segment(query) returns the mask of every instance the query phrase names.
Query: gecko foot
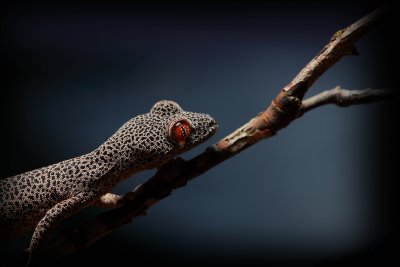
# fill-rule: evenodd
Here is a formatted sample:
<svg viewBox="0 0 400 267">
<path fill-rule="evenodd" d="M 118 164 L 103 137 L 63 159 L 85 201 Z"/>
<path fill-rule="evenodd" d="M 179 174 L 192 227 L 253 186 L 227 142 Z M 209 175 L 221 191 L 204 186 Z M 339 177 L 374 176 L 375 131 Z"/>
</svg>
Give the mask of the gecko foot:
<svg viewBox="0 0 400 267">
<path fill-rule="evenodd" d="M 26 253 L 28 253 L 28 259 L 25 265 L 25 267 L 27 267 L 31 266 L 32 260 L 32 250 L 30 248 L 26 248 L 28 249 L 25 249 Z"/>
</svg>

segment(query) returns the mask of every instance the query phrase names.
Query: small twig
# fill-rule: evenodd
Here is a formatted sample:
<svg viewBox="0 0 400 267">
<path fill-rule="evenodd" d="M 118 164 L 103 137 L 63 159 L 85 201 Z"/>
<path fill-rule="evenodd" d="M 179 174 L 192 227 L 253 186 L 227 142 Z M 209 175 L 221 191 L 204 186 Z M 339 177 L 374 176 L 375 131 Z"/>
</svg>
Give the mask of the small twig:
<svg viewBox="0 0 400 267">
<path fill-rule="evenodd" d="M 300 72 L 290 83 L 281 90 L 277 96 L 267 108 L 238 129 L 212 146 L 196 157 L 188 161 L 174 160 L 161 167 L 155 175 L 134 191 L 134 197 L 129 200 L 121 208 L 108 211 L 101 214 L 66 233 L 46 246 L 46 250 L 51 252 L 52 256 L 59 256 L 75 252 L 92 244 L 105 236 L 114 229 L 131 221 L 133 217 L 143 215 L 147 209 L 170 194 L 173 190 L 186 184 L 186 182 L 196 177 L 261 140 L 271 137 L 278 131 L 286 126 L 298 117 L 298 112 L 302 105 L 303 96 L 315 81 L 328 69 L 346 55 L 352 55 L 357 53 L 354 44 L 361 36 L 377 24 L 384 14 L 383 9 L 378 9 L 351 25 L 335 33 L 328 43 Z"/>
<path fill-rule="evenodd" d="M 298 116 L 302 116 L 306 112 L 323 105 L 330 104 L 334 104 L 338 106 L 345 107 L 352 105 L 359 104 L 374 102 L 388 98 L 397 94 L 400 92 L 400 90 L 391 88 L 385 89 L 369 89 L 371 88 L 360 90 L 350 90 L 342 89 L 340 86 L 336 86 L 335 88 L 328 90 L 322 92 L 303 101 L 298 113 Z"/>
</svg>

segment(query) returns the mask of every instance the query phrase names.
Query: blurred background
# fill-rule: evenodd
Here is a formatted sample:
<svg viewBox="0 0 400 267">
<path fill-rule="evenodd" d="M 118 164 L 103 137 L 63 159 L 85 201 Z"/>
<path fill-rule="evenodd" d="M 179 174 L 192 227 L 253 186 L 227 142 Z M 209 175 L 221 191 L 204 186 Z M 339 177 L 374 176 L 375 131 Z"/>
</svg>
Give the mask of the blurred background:
<svg viewBox="0 0 400 267">
<path fill-rule="evenodd" d="M 334 33 L 372 11 L 379 4 L 367 1 L 362 4 L 317 4 L 310 2 L 277 4 L 211 3 L 156 5 L 82 4 L 15 4 L 3 9 L 1 19 L 2 96 L 0 100 L 2 119 L 2 162 L 0 172 L 2 178 L 54 163 L 89 152 L 101 144 L 132 116 L 148 112 L 155 102 L 162 99 L 175 100 L 186 110 L 210 113 L 219 123 L 219 129 L 215 136 L 205 144 L 183 155 L 186 160 L 193 157 L 246 122 L 266 107 L 275 96 L 322 48 Z M 187 184 L 149 210 L 148 214 L 117 230 L 85 251 L 66 258 L 56 264 L 110 263 L 119 264 L 128 261 L 137 266 L 148 263 L 223 264 L 241 263 L 295 265 L 357 263 L 361 261 L 380 262 L 394 255 L 394 157 L 397 131 L 391 126 L 397 111 L 393 100 L 387 102 L 341 108 L 334 106 L 324 106 L 308 113 L 272 138 L 259 143 Z M 397 86 L 394 64 L 396 43 L 390 33 L 389 21 L 376 28 L 361 39 L 357 44 L 360 55 L 343 58 L 320 78 L 306 96 L 340 85 L 346 89 L 385 88 Z M 2 243 L 2 261 L 7 266 L 22 260 L 22 249 L 27 246 L 30 235 Z M 119 185 L 114 192 L 125 193 L 152 176 L 154 170 L 141 173 Z M 97 208 L 88 208 L 60 226 L 58 230 L 68 228 L 103 211 Z"/>
</svg>

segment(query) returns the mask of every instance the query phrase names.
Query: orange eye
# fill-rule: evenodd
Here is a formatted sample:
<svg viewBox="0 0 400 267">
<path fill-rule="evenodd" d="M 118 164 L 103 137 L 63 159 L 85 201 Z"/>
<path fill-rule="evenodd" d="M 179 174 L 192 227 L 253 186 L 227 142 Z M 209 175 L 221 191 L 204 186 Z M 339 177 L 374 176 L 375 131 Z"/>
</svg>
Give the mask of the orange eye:
<svg viewBox="0 0 400 267">
<path fill-rule="evenodd" d="M 176 122 L 170 129 L 170 136 L 173 141 L 179 145 L 184 145 L 189 137 L 191 133 L 191 129 L 192 130 L 189 122 L 185 120 L 183 120 Z"/>
</svg>

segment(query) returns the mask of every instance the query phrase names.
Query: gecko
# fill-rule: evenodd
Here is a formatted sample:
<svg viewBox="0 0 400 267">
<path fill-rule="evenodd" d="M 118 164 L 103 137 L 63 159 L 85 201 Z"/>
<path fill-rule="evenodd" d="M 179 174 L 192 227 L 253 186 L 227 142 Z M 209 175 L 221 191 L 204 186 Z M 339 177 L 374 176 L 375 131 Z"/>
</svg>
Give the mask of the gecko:
<svg viewBox="0 0 400 267">
<path fill-rule="evenodd" d="M 154 104 L 149 112 L 132 118 L 121 127 L 107 140 L 92 152 L 54 164 L 0 180 L 0 237 L 10 238 L 33 230 L 28 251 L 30 255 L 44 244 L 51 232 L 59 222 L 76 213 L 86 207 L 93 205 L 112 208 L 121 206 L 124 200 L 123 196 L 111 193 L 112 188 L 117 184 L 138 172 L 148 169 L 156 168 L 182 153 L 202 143 L 213 135 L 218 127 L 216 121 L 207 114 L 184 111 L 175 101 L 163 100 Z"/>
</svg>

